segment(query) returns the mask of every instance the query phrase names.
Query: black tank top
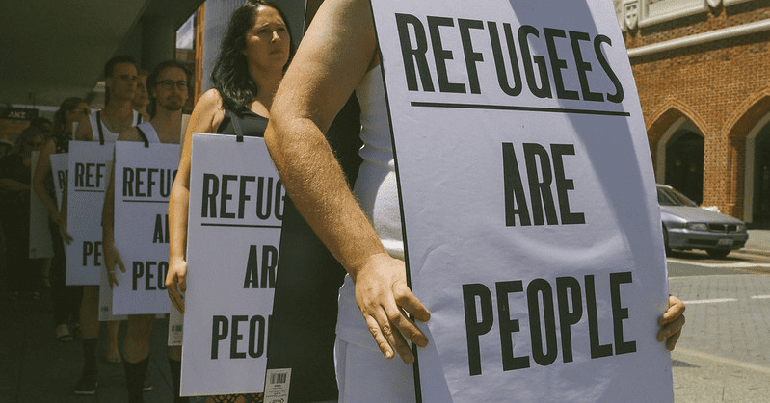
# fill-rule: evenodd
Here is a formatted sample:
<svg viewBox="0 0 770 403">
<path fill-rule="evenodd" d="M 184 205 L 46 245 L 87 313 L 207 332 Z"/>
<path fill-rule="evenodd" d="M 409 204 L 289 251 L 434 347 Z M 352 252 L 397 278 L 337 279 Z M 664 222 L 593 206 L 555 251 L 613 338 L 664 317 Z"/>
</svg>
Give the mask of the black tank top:
<svg viewBox="0 0 770 403">
<path fill-rule="evenodd" d="M 217 129 L 217 133 L 226 134 L 232 134 L 248 136 L 263 137 L 268 123 L 268 118 L 257 114 L 249 109 L 243 108 L 237 111 L 226 110 L 225 117 Z"/>
</svg>

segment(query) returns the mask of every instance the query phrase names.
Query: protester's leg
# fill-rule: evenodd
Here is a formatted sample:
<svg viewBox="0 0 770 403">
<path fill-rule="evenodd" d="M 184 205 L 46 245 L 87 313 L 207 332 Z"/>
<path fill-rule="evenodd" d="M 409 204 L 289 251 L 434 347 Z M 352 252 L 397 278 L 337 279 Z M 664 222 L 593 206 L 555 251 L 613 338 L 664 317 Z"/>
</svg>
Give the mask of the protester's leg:
<svg viewBox="0 0 770 403">
<path fill-rule="evenodd" d="M 107 346 L 106 359 L 108 363 L 117 364 L 121 363 L 121 357 L 119 347 L 119 340 L 118 342 L 120 326 L 121 321 L 117 320 L 112 320 L 107 322 Z"/>
<path fill-rule="evenodd" d="M 155 317 L 153 314 L 141 314 L 139 315 L 129 315 L 126 335 L 123 344 L 123 359 L 129 403 L 139 403 L 143 402 L 143 390 L 146 377 L 146 373 L 149 351 L 149 340 Z"/>
<path fill-rule="evenodd" d="M 99 326 L 98 314 L 99 302 L 99 287 L 95 286 L 84 287 L 80 311 L 81 329 L 83 340 L 84 365 L 82 375 L 75 389 L 75 393 L 80 394 L 91 394 L 95 393 L 98 370 L 96 356 L 96 348 Z"/>
<path fill-rule="evenodd" d="M 51 296 L 54 322 L 56 329 L 56 335 L 58 340 L 63 341 L 71 341 L 73 337 L 67 325 L 72 304 L 69 297 L 70 291 L 66 285 L 66 259 L 64 245 L 57 226 L 51 222 L 49 226 L 51 234 L 54 255 L 50 262 L 50 267 L 48 271 L 48 277 L 51 288 Z M 79 311 L 79 304 L 76 309 Z"/>
<path fill-rule="evenodd" d="M 168 359 L 172 377 L 172 384 L 174 403 L 189 403 L 189 398 L 180 396 L 181 370 L 181 346 L 168 346 Z"/>
</svg>

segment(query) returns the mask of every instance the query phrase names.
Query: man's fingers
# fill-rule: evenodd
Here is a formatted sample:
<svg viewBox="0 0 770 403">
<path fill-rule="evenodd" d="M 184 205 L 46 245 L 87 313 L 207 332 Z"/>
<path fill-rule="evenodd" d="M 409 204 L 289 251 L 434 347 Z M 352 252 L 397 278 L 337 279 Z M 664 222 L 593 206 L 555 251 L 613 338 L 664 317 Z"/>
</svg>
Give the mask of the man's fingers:
<svg viewBox="0 0 770 403">
<path fill-rule="evenodd" d="M 374 338 L 378 346 L 386 359 L 392 359 L 394 355 L 394 351 L 381 330 L 378 321 L 374 317 L 370 316 L 365 316 L 365 319 L 370 332 Z"/>
<path fill-rule="evenodd" d="M 669 338 L 666 342 L 666 346 L 669 351 L 673 351 L 675 348 L 678 339 L 681 333 L 681 330 Z"/>
<path fill-rule="evenodd" d="M 408 287 L 404 284 L 394 285 L 394 297 L 399 307 L 400 307 L 413 316 L 418 320 L 425 322 L 430 320 L 431 314 L 420 301 L 416 298 Z"/>
<path fill-rule="evenodd" d="M 117 264 L 121 272 L 125 273 L 126 271 L 125 267 L 120 257 L 118 255 L 117 260 Z"/>
<path fill-rule="evenodd" d="M 176 289 L 175 285 L 171 284 L 172 285 L 167 285 L 168 292 L 173 305 L 180 313 L 184 314 L 184 304 L 181 298 Z"/>
</svg>

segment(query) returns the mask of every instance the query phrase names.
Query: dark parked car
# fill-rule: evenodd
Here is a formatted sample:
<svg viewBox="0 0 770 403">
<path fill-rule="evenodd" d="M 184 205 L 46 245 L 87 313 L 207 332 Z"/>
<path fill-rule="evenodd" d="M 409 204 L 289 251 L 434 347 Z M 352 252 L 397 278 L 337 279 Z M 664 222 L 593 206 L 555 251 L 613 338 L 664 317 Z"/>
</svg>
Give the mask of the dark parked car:
<svg viewBox="0 0 770 403">
<path fill-rule="evenodd" d="M 725 257 L 734 249 L 743 248 L 748 238 L 745 223 L 737 219 L 717 211 L 702 208 L 672 187 L 667 185 L 657 185 L 657 195 L 661 213 L 664 241 L 667 253 L 674 249 L 682 250 L 701 249 L 706 251 L 710 257 L 721 258 Z"/>
</svg>

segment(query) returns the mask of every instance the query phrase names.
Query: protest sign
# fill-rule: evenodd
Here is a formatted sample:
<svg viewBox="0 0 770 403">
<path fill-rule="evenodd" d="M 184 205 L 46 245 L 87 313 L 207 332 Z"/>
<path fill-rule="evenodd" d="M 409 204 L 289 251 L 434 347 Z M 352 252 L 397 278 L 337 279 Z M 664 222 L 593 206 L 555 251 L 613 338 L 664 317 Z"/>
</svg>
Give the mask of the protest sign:
<svg viewBox="0 0 770 403">
<path fill-rule="evenodd" d="M 169 247 L 168 202 L 179 159 L 179 144 L 152 143 L 146 146 L 141 142 L 128 142 L 120 141 L 116 143 L 115 162 L 115 198 L 114 229 L 115 245 L 125 266 L 125 273 L 116 268 L 116 275 L 119 285 L 113 288 L 113 311 L 117 314 L 169 313 L 169 297 L 164 284 L 168 270 Z"/>
<path fill-rule="evenodd" d="M 476 3 L 441 0 L 402 2 L 372 0 L 382 60 L 401 196 L 407 260 L 414 292 L 434 315 L 424 328 L 432 341 L 427 348 L 418 349 L 417 402 L 531 401 L 674 401 L 670 355 L 655 339 L 658 318 L 668 305 L 667 277 L 649 148 L 642 112 L 622 36 L 611 2 L 492 0 Z"/>
<path fill-rule="evenodd" d="M 114 143 L 101 145 L 97 142 L 87 141 L 70 141 L 69 145 L 67 187 L 67 232 L 73 237 L 73 241 L 66 246 L 67 266 L 66 284 L 73 285 L 94 286 L 99 285 L 103 261 L 101 216 L 105 191 L 108 185 L 111 163 L 113 157 Z"/>
<path fill-rule="evenodd" d="M 47 208 L 40 199 L 34 188 L 33 182 L 39 159 L 39 152 L 33 152 L 31 156 L 30 196 L 30 229 L 29 252 L 29 259 L 36 259 L 49 258 L 53 257 L 53 250 L 49 227 L 49 212 Z"/>
<path fill-rule="evenodd" d="M 268 326 L 272 310 L 283 204 L 285 193 L 263 140 L 255 137 L 244 137 L 242 142 L 236 141 L 236 136 L 216 134 L 195 134 L 193 139 L 192 162 L 190 180 L 187 261 L 188 272 L 185 305 L 181 391 L 183 395 L 227 394 L 262 391 L 265 377 Z"/>
</svg>

